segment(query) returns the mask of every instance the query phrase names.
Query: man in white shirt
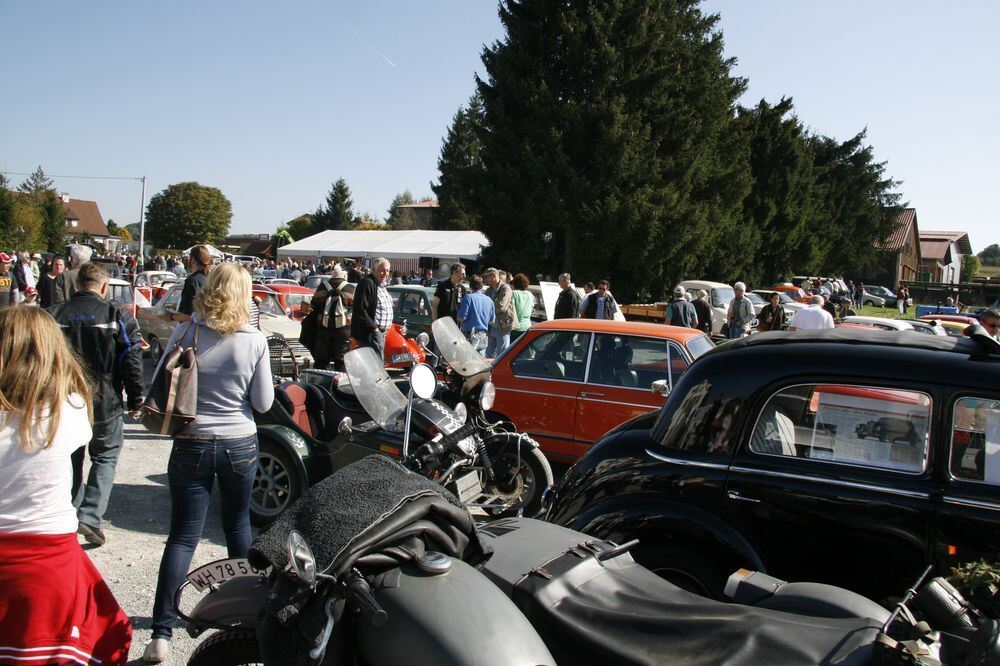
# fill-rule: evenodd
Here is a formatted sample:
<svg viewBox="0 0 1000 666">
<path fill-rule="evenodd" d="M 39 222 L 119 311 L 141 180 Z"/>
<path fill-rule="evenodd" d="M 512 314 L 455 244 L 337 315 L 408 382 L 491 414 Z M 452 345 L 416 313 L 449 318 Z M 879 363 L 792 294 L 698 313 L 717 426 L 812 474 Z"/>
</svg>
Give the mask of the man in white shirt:
<svg viewBox="0 0 1000 666">
<path fill-rule="evenodd" d="M 823 307 L 825 300 L 823 296 L 817 295 L 811 297 L 810 305 L 795 312 L 788 327 L 788 331 L 800 330 L 834 328 L 834 322 L 832 317 Z"/>
</svg>

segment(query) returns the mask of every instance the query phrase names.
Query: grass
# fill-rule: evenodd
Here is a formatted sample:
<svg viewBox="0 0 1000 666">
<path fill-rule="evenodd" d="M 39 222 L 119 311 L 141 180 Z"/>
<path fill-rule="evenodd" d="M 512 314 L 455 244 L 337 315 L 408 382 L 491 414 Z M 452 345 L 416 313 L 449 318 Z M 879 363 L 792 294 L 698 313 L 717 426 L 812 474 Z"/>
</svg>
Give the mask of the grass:
<svg viewBox="0 0 1000 666">
<path fill-rule="evenodd" d="M 900 313 L 897 308 L 888 306 L 886 307 L 865 306 L 860 308 L 854 308 L 858 316 L 878 317 L 892 319 L 911 319 L 915 317 L 914 307 L 909 307 L 906 314 Z"/>
<path fill-rule="evenodd" d="M 978 275 L 980 277 L 1000 277 L 1000 266 L 990 266 L 982 265 L 979 270 Z"/>
</svg>

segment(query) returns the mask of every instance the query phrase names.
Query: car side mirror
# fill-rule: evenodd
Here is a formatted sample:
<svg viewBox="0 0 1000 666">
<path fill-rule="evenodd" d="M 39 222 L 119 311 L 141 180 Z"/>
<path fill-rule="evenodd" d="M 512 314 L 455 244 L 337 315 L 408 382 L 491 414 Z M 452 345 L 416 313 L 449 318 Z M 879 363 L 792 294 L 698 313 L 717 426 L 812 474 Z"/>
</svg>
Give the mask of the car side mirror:
<svg viewBox="0 0 1000 666">
<path fill-rule="evenodd" d="M 651 387 L 651 391 L 665 397 L 669 395 L 671 390 L 668 381 L 663 379 L 652 381 Z"/>
</svg>

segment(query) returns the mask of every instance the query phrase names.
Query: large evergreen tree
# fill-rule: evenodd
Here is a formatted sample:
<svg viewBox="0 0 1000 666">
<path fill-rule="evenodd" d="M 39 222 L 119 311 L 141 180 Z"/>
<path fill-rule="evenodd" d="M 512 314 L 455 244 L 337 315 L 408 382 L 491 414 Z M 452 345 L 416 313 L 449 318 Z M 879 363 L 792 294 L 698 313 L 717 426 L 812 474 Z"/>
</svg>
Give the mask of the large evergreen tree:
<svg viewBox="0 0 1000 666">
<path fill-rule="evenodd" d="M 440 229 L 478 229 L 478 216 L 476 210 L 478 184 L 482 178 L 481 145 L 479 135 L 482 129 L 483 111 L 481 99 L 477 93 L 470 100 L 468 107 L 461 107 L 456 113 L 444 141 L 438 161 L 438 167 L 440 174 L 439 183 L 430 185 L 440 204 L 434 215 L 434 227 Z"/>
<path fill-rule="evenodd" d="M 798 119 L 791 115 L 793 106 L 791 98 L 784 98 L 773 106 L 762 100 L 752 109 L 741 108 L 738 124 L 746 136 L 749 146 L 749 162 L 753 183 L 744 205 L 744 223 L 760 233 L 760 244 L 755 256 L 757 262 L 744 276 L 754 284 L 770 283 L 786 278 L 802 268 L 801 249 L 808 244 L 812 224 L 817 222 L 815 177 L 807 133 Z"/>
<path fill-rule="evenodd" d="M 677 278 L 699 276 L 734 277 L 751 265 L 757 240 L 754 230 L 740 224 L 741 206 L 749 188 L 745 144 L 733 130 L 736 101 L 746 85 L 730 73 L 734 63 L 724 58 L 722 38 L 716 30 L 717 16 L 701 13 L 697 0 L 590 2 L 582 0 L 502 0 L 499 12 L 507 37 L 483 52 L 487 79 L 476 81 L 483 105 L 481 186 L 473 200 L 480 227 L 491 241 L 486 256 L 514 269 L 571 270 L 589 278 L 612 276 L 618 298 L 660 296 Z"/>
<path fill-rule="evenodd" d="M 313 217 L 314 226 L 312 232 L 317 233 L 327 230 L 338 230 L 349 229 L 353 227 L 355 217 L 351 192 L 344 178 L 339 178 L 332 186 L 327 196 L 325 205 L 318 208 Z"/>
<path fill-rule="evenodd" d="M 819 219 L 811 226 L 811 232 L 800 250 L 802 269 L 810 274 L 836 275 L 877 271 L 885 258 L 881 249 L 892 234 L 900 211 L 901 195 L 894 189 L 900 184 L 885 175 L 886 162 L 876 162 L 873 147 L 865 144 L 866 134 L 864 130 L 844 142 L 823 136 L 810 137 L 818 197 Z"/>
</svg>

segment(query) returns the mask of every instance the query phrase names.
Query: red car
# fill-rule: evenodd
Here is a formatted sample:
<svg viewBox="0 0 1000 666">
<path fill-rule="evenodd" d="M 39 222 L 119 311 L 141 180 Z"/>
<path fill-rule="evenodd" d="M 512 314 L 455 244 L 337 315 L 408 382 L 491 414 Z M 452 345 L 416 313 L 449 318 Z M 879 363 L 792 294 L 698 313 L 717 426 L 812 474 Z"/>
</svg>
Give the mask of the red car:
<svg viewBox="0 0 1000 666">
<path fill-rule="evenodd" d="M 572 462 L 607 432 L 628 419 L 661 408 L 669 389 L 696 358 L 714 347 L 710 338 L 698 330 L 659 324 L 585 319 L 563 319 L 543 322 L 532 327 L 510 348 L 495 361 L 492 377 L 497 391 L 492 412 L 510 421 L 537 440 L 546 454 L 555 461 Z M 664 379 L 669 387 L 663 391 L 652 384 Z"/>
<path fill-rule="evenodd" d="M 271 283 L 264 285 L 276 294 L 284 309 L 288 312 L 291 317 L 297 320 L 303 320 L 309 311 L 309 305 L 315 291 L 296 284 L 276 283 Z"/>
</svg>

